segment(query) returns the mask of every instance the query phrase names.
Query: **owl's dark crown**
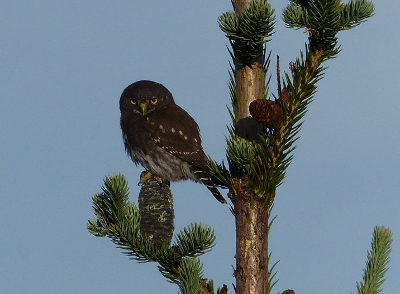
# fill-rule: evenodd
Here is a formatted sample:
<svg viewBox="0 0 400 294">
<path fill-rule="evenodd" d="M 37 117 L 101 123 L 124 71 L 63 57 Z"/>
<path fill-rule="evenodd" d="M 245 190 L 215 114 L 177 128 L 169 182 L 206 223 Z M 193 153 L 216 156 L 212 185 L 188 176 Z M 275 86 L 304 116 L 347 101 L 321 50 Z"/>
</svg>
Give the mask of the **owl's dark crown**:
<svg viewBox="0 0 400 294">
<path fill-rule="evenodd" d="M 136 112 L 140 113 L 145 116 L 148 112 L 152 112 L 154 109 L 166 107 L 168 105 L 175 104 L 171 92 L 161 84 L 151 81 L 146 80 L 142 80 L 134 83 L 128 86 L 123 92 L 120 99 L 120 111 L 128 110 L 132 110 Z"/>
</svg>

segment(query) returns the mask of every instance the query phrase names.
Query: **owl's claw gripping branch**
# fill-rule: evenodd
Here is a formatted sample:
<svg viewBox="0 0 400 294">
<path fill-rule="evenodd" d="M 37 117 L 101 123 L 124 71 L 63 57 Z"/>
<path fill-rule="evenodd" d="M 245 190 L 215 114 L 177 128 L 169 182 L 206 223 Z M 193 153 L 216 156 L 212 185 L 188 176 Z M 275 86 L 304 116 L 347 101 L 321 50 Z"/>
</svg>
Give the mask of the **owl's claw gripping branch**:
<svg viewBox="0 0 400 294">
<path fill-rule="evenodd" d="M 147 171 L 143 171 L 140 176 L 140 181 L 138 182 L 138 186 L 140 186 L 145 183 L 145 182 L 151 178 L 154 178 L 160 185 L 164 183 L 163 182 L 162 178 L 156 175 L 153 175 L 151 172 Z"/>
</svg>

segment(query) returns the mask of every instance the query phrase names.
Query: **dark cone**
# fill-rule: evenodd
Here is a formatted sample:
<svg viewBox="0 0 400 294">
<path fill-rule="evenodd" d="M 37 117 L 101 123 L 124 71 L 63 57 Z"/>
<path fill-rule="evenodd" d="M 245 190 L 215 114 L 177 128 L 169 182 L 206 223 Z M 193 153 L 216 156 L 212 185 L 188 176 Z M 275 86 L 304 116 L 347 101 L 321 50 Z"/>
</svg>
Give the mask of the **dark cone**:
<svg viewBox="0 0 400 294">
<path fill-rule="evenodd" d="M 265 125 L 269 128 L 276 128 L 280 127 L 283 122 L 283 110 L 281 106 L 277 102 L 269 100 L 263 99 L 257 99 L 250 103 L 249 108 L 250 113 L 255 120 Z"/>
<path fill-rule="evenodd" d="M 141 216 L 141 228 L 156 244 L 161 245 L 163 240 L 167 241 L 167 244 L 171 242 L 174 229 L 174 219 L 173 196 L 167 182 L 160 183 L 152 177 L 151 177 L 142 184 L 140 193 L 139 194 L 139 209 Z"/>
</svg>

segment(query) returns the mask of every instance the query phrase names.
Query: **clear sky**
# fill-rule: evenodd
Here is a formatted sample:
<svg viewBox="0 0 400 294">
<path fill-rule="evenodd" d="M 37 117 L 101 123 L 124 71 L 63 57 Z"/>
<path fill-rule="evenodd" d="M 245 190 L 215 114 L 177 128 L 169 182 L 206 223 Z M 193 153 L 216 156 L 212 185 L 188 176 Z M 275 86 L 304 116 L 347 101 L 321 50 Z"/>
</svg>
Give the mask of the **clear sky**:
<svg viewBox="0 0 400 294">
<path fill-rule="evenodd" d="M 117 172 L 123 173 L 131 184 L 131 200 L 136 202 L 139 189 L 136 184 L 142 169 L 134 166 L 124 151 L 119 124 L 119 97 L 124 88 L 136 80 L 149 79 L 162 83 L 172 92 L 177 103 L 191 114 L 200 126 L 206 153 L 220 161 L 224 159 L 226 127 L 230 122 L 226 107 L 229 102 L 227 83 L 230 57 L 225 46 L 229 43 L 217 26 L 217 16 L 231 8 L 229 0 L 113 1 L 33 1 L 1 0 L 0 5 L 0 100 L 0 218 L 0 293 L 178 293 L 178 288 L 164 280 L 154 264 L 139 264 L 130 260 L 106 238 L 95 238 L 86 229 L 87 219 L 94 217 L 91 197 L 100 190 L 104 176 Z M 338 34 L 342 50 L 337 58 L 326 63 L 329 68 L 307 113 L 294 159 L 284 183 L 278 190 L 274 210 L 277 217 L 270 236 L 270 247 L 275 261 L 281 260 L 277 267 L 279 281 L 273 293 L 293 288 L 297 293 L 356 293 L 356 281 L 360 281 L 375 224 L 387 226 L 393 230 L 394 238 L 390 267 L 383 293 L 397 293 L 400 273 L 400 98 L 400 37 L 399 7 L 397 1 L 376 1 L 376 15 L 360 27 Z M 217 247 L 203 257 L 205 277 L 214 279 L 217 285 L 228 284 L 232 293 L 234 254 L 234 219 L 226 205 L 219 204 L 204 186 L 190 182 L 173 183 L 177 230 L 193 222 L 203 222 L 215 228 L 217 236 Z M 278 14 L 276 31 L 269 45 L 273 58 L 280 56 L 282 70 L 288 70 L 288 63 L 297 57 L 306 40 L 305 32 L 286 29 L 279 15 L 288 1 L 273 0 L 272 4 Z M 276 89 L 275 80 L 270 89 Z"/>
</svg>

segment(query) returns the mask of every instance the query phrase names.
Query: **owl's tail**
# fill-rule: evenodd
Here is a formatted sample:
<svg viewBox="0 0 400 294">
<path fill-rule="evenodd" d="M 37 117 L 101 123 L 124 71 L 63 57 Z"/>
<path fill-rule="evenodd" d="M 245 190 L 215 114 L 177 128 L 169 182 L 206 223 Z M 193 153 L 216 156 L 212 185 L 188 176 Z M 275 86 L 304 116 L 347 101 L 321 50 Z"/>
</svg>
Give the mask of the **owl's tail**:
<svg viewBox="0 0 400 294">
<path fill-rule="evenodd" d="M 207 172 L 201 169 L 195 169 L 197 170 L 193 170 L 193 172 L 199 180 L 200 181 L 206 186 L 217 200 L 222 203 L 227 203 L 226 201 L 219 191 L 216 186 Z"/>
</svg>

